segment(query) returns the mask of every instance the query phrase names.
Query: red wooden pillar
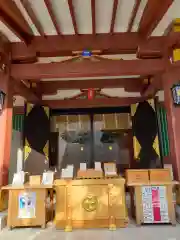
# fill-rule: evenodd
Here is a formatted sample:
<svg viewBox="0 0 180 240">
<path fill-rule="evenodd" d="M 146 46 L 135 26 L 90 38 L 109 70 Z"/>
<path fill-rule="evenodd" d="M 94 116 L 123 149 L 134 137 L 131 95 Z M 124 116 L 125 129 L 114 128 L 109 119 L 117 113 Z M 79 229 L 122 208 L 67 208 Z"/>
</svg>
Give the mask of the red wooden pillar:
<svg viewBox="0 0 180 240">
<path fill-rule="evenodd" d="M 180 69 L 176 69 L 172 68 L 173 69 L 169 70 L 164 74 L 163 79 L 164 97 L 164 101 L 167 112 L 168 133 L 169 133 L 170 153 L 170 160 L 172 164 L 174 176 L 176 180 L 180 180 L 180 107 L 175 107 L 173 103 L 171 88 L 174 84 L 179 82 L 180 80 Z"/>
<path fill-rule="evenodd" d="M 4 92 L 6 94 L 2 112 L 1 111 L 0 118 L 0 186 L 2 186 L 8 184 L 8 172 L 10 160 L 11 145 L 12 129 L 12 119 L 13 97 L 13 90 L 12 85 L 10 82 L 10 57 L 8 43 L 7 42 L 3 49 L 1 49 L 0 47 L 0 54 L 1 58 L 0 67 L 0 90 Z M 3 55 L 2 52 L 3 50 L 4 50 Z"/>
</svg>

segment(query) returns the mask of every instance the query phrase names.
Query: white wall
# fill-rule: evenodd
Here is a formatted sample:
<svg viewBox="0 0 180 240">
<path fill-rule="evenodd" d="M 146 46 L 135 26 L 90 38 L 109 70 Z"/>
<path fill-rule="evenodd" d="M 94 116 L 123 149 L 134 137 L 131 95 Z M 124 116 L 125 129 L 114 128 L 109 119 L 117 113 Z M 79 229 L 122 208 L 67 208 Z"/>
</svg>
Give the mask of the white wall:
<svg viewBox="0 0 180 240">
<path fill-rule="evenodd" d="M 13 130 L 12 133 L 11 153 L 10 159 L 9 176 L 9 183 L 12 183 L 13 176 L 16 171 L 22 169 L 23 161 L 23 148 L 22 133 L 18 131 Z"/>
</svg>

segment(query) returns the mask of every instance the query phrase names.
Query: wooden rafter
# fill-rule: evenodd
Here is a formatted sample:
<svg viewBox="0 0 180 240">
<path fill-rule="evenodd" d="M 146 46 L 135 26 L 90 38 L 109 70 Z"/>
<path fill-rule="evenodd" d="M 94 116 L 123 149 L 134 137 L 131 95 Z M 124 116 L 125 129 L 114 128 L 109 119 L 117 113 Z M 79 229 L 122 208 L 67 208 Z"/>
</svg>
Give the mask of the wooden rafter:
<svg viewBox="0 0 180 240">
<path fill-rule="evenodd" d="M 140 36 L 136 33 L 122 33 L 114 34 L 110 36 L 108 32 L 108 34 L 97 34 L 94 37 L 92 34 L 78 35 L 67 35 L 69 36 L 64 35 L 63 38 L 60 36 L 47 36 L 46 38 L 42 37 L 37 37 L 39 36 L 34 37 L 30 45 L 26 46 L 25 44 L 21 43 L 12 43 L 12 56 L 13 60 L 16 60 L 24 58 L 31 58 L 37 55 L 41 57 L 65 56 L 69 56 L 73 54 L 71 53 L 77 51 L 81 52 L 85 49 L 95 50 L 99 50 L 103 54 L 110 54 L 131 53 L 135 53 L 141 40 Z"/>
<path fill-rule="evenodd" d="M 118 0 L 114 0 L 113 7 L 112 17 L 111 22 L 110 31 L 111 35 L 114 31 L 114 28 L 116 16 L 117 8 L 118 4 Z"/>
<path fill-rule="evenodd" d="M 68 3 L 71 16 L 74 29 L 75 34 L 77 35 L 78 33 L 78 29 L 75 15 L 74 6 L 72 0 L 68 0 Z"/>
<path fill-rule="evenodd" d="M 41 36 L 45 36 L 45 34 L 43 28 L 41 24 L 37 18 L 29 2 L 27 1 L 29 0 L 20 0 L 22 4 L 30 18 L 33 23 Z"/>
<path fill-rule="evenodd" d="M 70 109 L 77 108 L 87 108 L 98 107 L 102 107 L 106 106 L 107 107 L 111 107 L 128 106 L 135 103 L 140 102 L 145 100 L 145 98 L 141 97 L 130 97 L 120 98 L 116 97 L 114 98 L 101 98 L 89 100 L 87 99 L 80 99 L 56 100 L 42 100 L 42 104 L 45 105 L 49 106 L 52 109 L 62 109 L 67 108 L 65 109 L 72 108 Z"/>
<path fill-rule="evenodd" d="M 14 1 L 10 0 L 1 0 L 0 3 L 0 19 L 13 33 L 23 41 L 27 43 L 29 43 L 32 38 L 33 34 L 32 30 L 24 18 L 20 11 L 16 5 Z"/>
<path fill-rule="evenodd" d="M 11 80 L 12 81 L 13 91 L 14 89 L 14 94 L 19 95 L 27 99 L 28 101 L 33 102 L 38 102 L 40 99 L 32 90 L 24 85 L 21 81 L 19 82 Z"/>
<path fill-rule="evenodd" d="M 96 14 L 95 7 L 96 9 L 95 4 L 95 0 L 91 0 L 91 4 L 92 18 L 92 32 L 94 36 L 96 33 Z"/>
<path fill-rule="evenodd" d="M 54 12 L 52 7 L 52 3 L 51 0 L 44 0 L 46 6 L 52 21 L 56 30 L 58 35 L 61 35 L 62 34 L 58 23 Z"/>
<path fill-rule="evenodd" d="M 148 0 L 146 7 L 145 6 L 144 12 L 139 25 L 139 30 L 137 31 L 145 37 L 151 35 L 151 34 L 158 24 L 163 17 L 165 13 L 166 13 L 170 6 L 173 2 L 173 0 L 163 0 L 163 3 L 162 1 L 152 0 Z"/>
<path fill-rule="evenodd" d="M 85 89 L 92 88 L 96 89 L 109 88 L 114 88 L 123 87 L 130 92 L 139 92 L 142 88 L 143 79 L 139 78 L 120 78 L 118 79 L 103 79 L 83 80 L 78 80 L 62 81 L 64 80 L 58 81 L 46 81 L 40 82 L 40 88 L 42 91 L 43 95 L 53 94 L 57 92 L 57 90 L 78 89 Z"/>
<path fill-rule="evenodd" d="M 128 26 L 128 30 L 126 31 L 131 32 L 134 21 L 138 10 L 141 2 L 141 0 L 136 0 L 133 10 L 131 16 Z"/>
<path fill-rule="evenodd" d="M 137 75 L 145 76 L 149 75 L 153 75 L 164 71 L 166 66 L 165 61 L 160 59 L 156 60 L 125 60 L 115 61 L 111 60 L 95 62 L 89 61 L 76 62 L 66 63 L 52 63 L 30 64 L 11 64 L 11 76 L 17 79 L 22 79 L 26 80 L 33 79 L 38 80 L 44 78 L 48 79 L 51 78 L 64 78 L 95 77 L 114 76 Z"/>
<path fill-rule="evenodd" d="M 158 90 L 160 90 L 162 87 L 162 76 L 160 75 L 156 75 L 155 77 L 151 78 L 150 83 L 144 91 L 143 90 L 142 96 L 147 97 L 151 96 L 155 96 Z"/>
<path fill-rule="evenodd" d="M 144 55 L 149 56 L 153 55 L 153 57 L 163 57 L 164 51 L 165 50 L 174 46 L 180 46 L 178 42 L 180 38 L 180 33 L 174 33 L 170 35 L 166 36 L 158 37 L 150 37 L 144 40 L 139 34 L 135 33 L 119 33 L 110 35 L 109 33 L 107 34 L 96 34 L 96 36 L 91 35 L 74 35 L 68 36 L 64 35 L 63 38 L 60 36 L 47 36 L 46 38 L 42 37 L 34 37 L 29 45 L 27 46 L 23 43 L 11 43 L 12 51 L 12 59 L 16 61 L 21 60 L 26 60 L 35 58 L 37 56 L 41 57 L 68 56 L 72 55 L 72 52 L 76 51 L 81 52 L 85 49 L 95 50 L 99 50 L 100 54 L 106 55 L 111 54 L 124 54 L 135 53 L 140 52 L 140 56 Z"/>
</svg>

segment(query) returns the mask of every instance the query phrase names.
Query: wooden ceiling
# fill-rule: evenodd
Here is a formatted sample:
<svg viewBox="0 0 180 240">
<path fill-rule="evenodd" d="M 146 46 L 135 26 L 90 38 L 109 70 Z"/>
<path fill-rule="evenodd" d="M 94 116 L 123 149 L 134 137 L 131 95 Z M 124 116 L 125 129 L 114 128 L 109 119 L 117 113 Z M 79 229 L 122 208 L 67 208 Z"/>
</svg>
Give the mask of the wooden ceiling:
<svg viewBox="0 0 180 240">
<path fill-rule="evenodd" d="M 26 96 L 28 90 L 29 94 L 38 95 L 40 99 L 42 95 L 51 94 L 55 94 L 58 89 L 65 90 L 91 88 L 123 88 L 127 91 L 142 92 L 144 88 L 143 81 L 146 78 L 151 78 L 156 77 L 164 71 L 166 64 L 163 58 L 172 47 L 179 46 L 179 33 L 168 32 L 169 27 L 176 18 L 180 17 L 180 0 L 78 0 L 0 0 L 0 32 L 8 38 L 11 44 L 12 54 L 11 76 L 16 86 L 16 93 Z M 76 62 L 69 59 L 73 56 L 81 55 L 82 50 L 98 51 L 98 55 L 105 57 L 98 61 L 84 60 Z M 32 88 L 32 82 L 36 82 L 36 86 Z M 57 61 L 52 60 L 55 56 Z M 26 92 L 22 89 L 27 87 Z M 24 86 L 24 82 L 29 83 Z M 112 59 L 120 59 L 116 61 Z M 23 88 L 19 86 L 23 84 Z"/>
</svg>

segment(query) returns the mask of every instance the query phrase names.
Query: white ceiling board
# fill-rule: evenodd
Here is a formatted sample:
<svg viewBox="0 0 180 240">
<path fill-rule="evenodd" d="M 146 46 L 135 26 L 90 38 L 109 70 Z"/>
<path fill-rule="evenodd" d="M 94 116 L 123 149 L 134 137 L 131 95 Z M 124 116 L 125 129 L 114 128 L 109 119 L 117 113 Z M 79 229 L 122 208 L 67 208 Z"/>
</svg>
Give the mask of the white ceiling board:
<svg viewBox="0 0 180 240">
<path fill-rule="evenodd" d="M 27 22 L 31 28 L 34 34 L 34 35 L 39 36 L 40 34 L 36 28 L 34 24 L 28 14 L 21 2 L 21 0 L 14 0 L 14 1 L 21 12 L 24 18 Z"/>
<path fill-rule="evenodd" d="M 57 35 L 57 33 L 50 16 L 48 11 L 44 2 L 44 0 L 28 0 L 31 5 L 33 11 L 35 15 L 39 21 L 42 26 L 44 31 L 46 35 Z"/>
<path fill-rule="evenodd" d="M 139 24 L 141 20 L 144 10 L 147 4 L 148 0 L 141 0 L 141 3 L 140 4 L 135 18 L 134 21 L 132 28 L 132 32 L 137 32 L 139 27 Z"/>
<path fill-rule="evenodd" d="M 111 97 L 139 97 L 142 95 L 138 92 L 127 92 L 123 89 L 125 88 L 105 88 L 107 89 L 102 89 L 101 92 L 102 93 L 107 95 Z"/>
<path fill-rule="evenodd" d="M 64 61 L 70 59 L 72 59 L 72 56 L 67 57 L 69 56 L 65 57 L 42 57 L 38 58 L 38 62 L 36 63 L 46 63 L 59 62 Z"/>
<path fill-rule="evenodd" d="M 51 0 L 54 14 L 55 14 L 58 24 L 60 27 L 60 29 L 61 33 L 66 35 L 69 34 L 71 35 L 74 34 L 74 29 L 71 16 L 70 13 L 68 2 L 67 0 Z"/>
<path fill-rule="evenodd" d="M 83 81 L 87 80 L 91 80 L 104 79 L 113 79 L 128 78 L 126 79 L 131 78 L 138 78 L 141 76 L 137 75 L 130 75 L 128 76 L 109 76 L 99 77 L 95 77 L 79 78 L 53 78 L 45 79 L 41 79 L 41 81 L 63 81 L 78 80 L 85 80 Z"/>
<path fill-rule="evenodd" d="M 164 90 L 159 90 L 161 91 L 158 91 L 156 95 L 159 99 L 159 101 L 164 102 Z"/>
<path fill-rule="evenodd" d="M 44 100 L 56 100 L 60 99 L 71 98 L 76 96 L 80 94 L 81 92 L 78 88 L 76 91 L 76 89 L 74 90 L 59 90 L 58 89 L 57 94 L 53 95 L 43 95 L 42 98 Z"/>
<path fill-rule="evenodd" d="M 135 2 L 135 0 L 119 0 L 117 9 L 115 21 L 114 32 L 126 32 L 128 28 L 129 23 L 133 9 Z"/>
<path fill-rule="evenodd" d="M 24 100 L 26 99 L 18 95 L 16 96 L 14 96 L 13 99 L 13 106 L 17 106 L 16 107 L 20 106 L 24 106 L 26 100 Z"/>
<path fill-rule="evenodd" d="M 76 20 L 78 28 L 78 33 L 81 34 L 92 34 L 92 21 L 91 4 L 91 0 L 73 0 L 73 2 L 75 13 Z"/>
<path fill-rule="evenodd" d="M 107 58 L 114 60 L 112 59 L 117 60 L 121 60 L 119 59 L 128 60 L 139 60 L 136 56 L 136 54 L 116 54 L 112 55 L 100 55 L 103 57 L 109 59 Z"/>
<path fill-rule="evenodd" d="M 6 36 L 10 42 L 20 42 L 21 40 L 7 27 L 6 26 L 3 22 L 0 21 L 0 32 Z"/>
<path fill-rule="evenodd" d="M 171 23 L 171 22 L 177 18 L 180 18 L 180 0 L 174 0 L 174 1 L 158 25 L 155 29 L 152 34 L 152 36 L 159 36 L 163 35 L 165 31 Z"/>
<path fill-rule="evenodd" d="M 96 33 L 109 33 L 110 31 L 111 22 L 113 9 L 113 0 L 96 0 L 95 9 L 96 10 L 95 14 L 96 22 Z"/>
</svg>

